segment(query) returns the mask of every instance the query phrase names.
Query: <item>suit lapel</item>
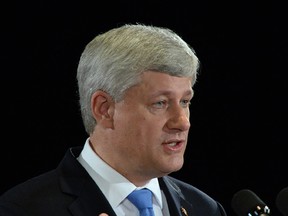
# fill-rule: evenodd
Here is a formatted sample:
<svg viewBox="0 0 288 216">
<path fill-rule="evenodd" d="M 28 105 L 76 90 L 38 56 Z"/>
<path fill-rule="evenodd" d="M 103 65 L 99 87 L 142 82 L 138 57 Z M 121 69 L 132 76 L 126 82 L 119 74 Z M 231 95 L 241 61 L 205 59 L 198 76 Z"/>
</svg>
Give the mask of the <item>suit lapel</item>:
<svg viewBox="0 0 288 216">
<path fill-rule="evenodd" d="M 69 208 L 72 214 L 76 216 L 93 216 L 98 215 L 101 213 L 105 213 L 109 215 L 110 216 L 116 216 L 112 208 L 98 187 L 94 182 L 84 182 L 82 186 L 82 190 L 77 199 L 71 204 Z"/>
<path fill-rule="evenodd" d="M 67 194 L 67 198 L 70 195 L 71 204 L 68 208 L 73 216 L 93 216 L 98 215 L 102 213 L 106 213 L 110 216 L 116 216 L 116 215 L 109 203 L 106 199 L 101 191 L 86 171 L 76 159 L 76 157 L 81 153 L 82 147 L 74 148 L 67 152 L 65 156 L 59 165 L 57 171 L 59 174 L 59 178 L 60 186 L 63 192 Z M 159 179 L 159 184 L 165 195 L 168 203 L 170 215 L 177 216 L 184 216 L 193 215 L 193 208 L 190 203 L 186 202 L 186 201 L 179 187 L 167 176 L 166 176 Z"/>
<path fill-rule="evenodd" d="M 179 187 L 170 179 L 166 176 L 160 178 L 159 181 L 160 186 L 164 193 L 166 197 L 168 203 L 170 215 L 181 216 L 186 216 L 193 215 L 193 206 L 185 200 L 184 196 L 181 191 Z"/>
<path fill-rule="evenodd" d="M 116 216 L 116 215 L 109 203 L 104 196 L 102 192 L 89 175 L 86 171 L 76 159 L 82 149 L 82 148 L 73 149 L 73 153 L 72 150 L 68 151 L 64 158 L 57 168 L 59 175 L 60 182 L 60 186 L 63 192 L 71 196 L 71 205 L 68 207 L 70 212 L 75 216 L 93 216 L 98 215 L 101 213 L 106 213 L 110 216 Z"/>
</svg>

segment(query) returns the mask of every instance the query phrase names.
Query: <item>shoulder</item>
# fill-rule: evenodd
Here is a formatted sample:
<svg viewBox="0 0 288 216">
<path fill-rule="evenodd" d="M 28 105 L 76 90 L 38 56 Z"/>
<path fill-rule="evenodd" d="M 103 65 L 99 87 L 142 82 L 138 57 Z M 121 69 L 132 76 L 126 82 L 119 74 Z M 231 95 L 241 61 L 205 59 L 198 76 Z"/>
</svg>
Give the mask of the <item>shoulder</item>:
<svg viewBox="0 0 288 216">
<path fill-rule="evenodd" d="M 56 168 L 39 175 L 31 178 L 9 189 L 0 196 L 0 215 L 25 215 L 25 211 L 28 216 L 34 215 L 67 215 L 66 208 L 62 208 L 75 200 L 75 196 L 81 189 L 85 181 L 92 181 L 89 177 L 85 170 L 76 159 L 78 153 L 81 149 L 69 149 L 66 153 L 64 157 Z"/>
<path fill-rule="evenodd" d="M 33 215 L 31 211 L 35 209 L 36 211 L 42 207 L 46 203 L 50 202 L 51 204 L 51 199 L 55 198 L 59 193 L 57 189 L 59 187 L 58 180 L 55 170 L 53 170 L 35 177 L 34 177 L 11 188 L 5 192 L 0 196 L 0 215 Z"/>
<path fill-rule="evenodd" d="M 56 184 L 57 186 L 57 177 L 55 170 L 54 170 L 47 172 L 40 175 L 27 180 L 11 188 L 1 195 L 1 199 L 5 199 L 3 198 L 10 199 L 17 199 L 21 197 L 22 201 L 25 197 L 29 198 L 33 197 L 33 194 L 38 194 L 40 190 L 41 192 L 42 193 L 49 192 L 53 187 L 54 189 Z"/>
</svg>

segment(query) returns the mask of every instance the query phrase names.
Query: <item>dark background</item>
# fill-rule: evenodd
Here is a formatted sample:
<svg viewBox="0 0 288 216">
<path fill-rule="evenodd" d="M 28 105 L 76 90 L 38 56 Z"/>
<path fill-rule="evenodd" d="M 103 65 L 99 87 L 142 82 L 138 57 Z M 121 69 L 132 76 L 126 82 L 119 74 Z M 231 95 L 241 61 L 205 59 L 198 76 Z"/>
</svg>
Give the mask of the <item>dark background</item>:
<svg viewBox="0 0 288 216">
<path fill-rule="evenodd" d="M 79 113 L 76 80 L 76 69 L 80 55 L 86 45 L 94 36 L 111 28 L 127 23 L 142 23 L 168 27 L 175 31 L 195 49 L 202 64 L 202 68 L 195 89 L 196 94 L 191 106 L 191 129 L 185 164 L 182 170 L 173 175 L 199 188 L 222 203 L 229 215 L 235 215 L 230 206 L 232 195 L 241 189 L 252 189 L 270 208 L 274 216 L 280 215 L 275 205 L 276 196 L 281 189 L 288 186 L 287 167 L 287 64 L 288 56 L 287 21 L 288 17 L 285 4 L 275 1 L 210 1 L 143 1 L 94 2 L 84 1 L 39 1 L 7 2 L 1 9 L 1 62 L 2 67 L 1 76 L 2 141 L 1 148 L 1 193 L 16 184 L 57 166 L 69 146 L 83 145 L 86 137 Z"/>
</svg>

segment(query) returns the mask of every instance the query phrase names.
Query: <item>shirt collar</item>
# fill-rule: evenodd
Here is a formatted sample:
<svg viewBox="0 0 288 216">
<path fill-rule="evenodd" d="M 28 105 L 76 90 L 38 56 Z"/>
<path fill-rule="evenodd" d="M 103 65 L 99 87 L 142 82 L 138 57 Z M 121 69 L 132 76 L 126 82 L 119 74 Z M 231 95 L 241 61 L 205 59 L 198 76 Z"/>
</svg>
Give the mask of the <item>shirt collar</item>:
<svg viewBox="0 0 288 216">
<path fill-rule="evenodd" d="M 89 143 L 89 138 L 85 141 L 84 147 L 78 159 L 79 161 L 84 167 L 99 187 L 112 206 L 114 208 L 118 206 L 132 191 L 138 188 L 127 179 L 111 167 L 96 154 L 91 147 Z M 160 207 L 162 208 L 162 198 L 159 183 L 157 178 L 152 178 L 146 185 L 140 188 L 146 188 L 150 189 L 153 193 Z"/>
</svg>

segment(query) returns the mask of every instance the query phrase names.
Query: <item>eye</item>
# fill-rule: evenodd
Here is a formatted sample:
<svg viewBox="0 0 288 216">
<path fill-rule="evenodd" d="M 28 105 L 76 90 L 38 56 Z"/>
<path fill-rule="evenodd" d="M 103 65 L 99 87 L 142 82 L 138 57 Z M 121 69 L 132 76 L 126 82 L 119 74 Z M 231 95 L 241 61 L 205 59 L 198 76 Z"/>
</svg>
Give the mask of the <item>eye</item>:
<svg viewBox="0 0 288 216">
<path fill-rule="evenodd" d="M 180 102 L 183 108 L 184 107 L 185 108 L 190 106 L 191 102 L 191 100 L 189 100 L 183 99 L 185 100 L 181 100 L 181 102 Z"/>
<path fill-rule="evenodd" d="M 162 109 L 167 107 L 167 101 L 163 100 L 159 101 L 158 101 L 154 103 L 153 102 L 153 107 L 157 108 L 158 109 Z"/>
</svg>

